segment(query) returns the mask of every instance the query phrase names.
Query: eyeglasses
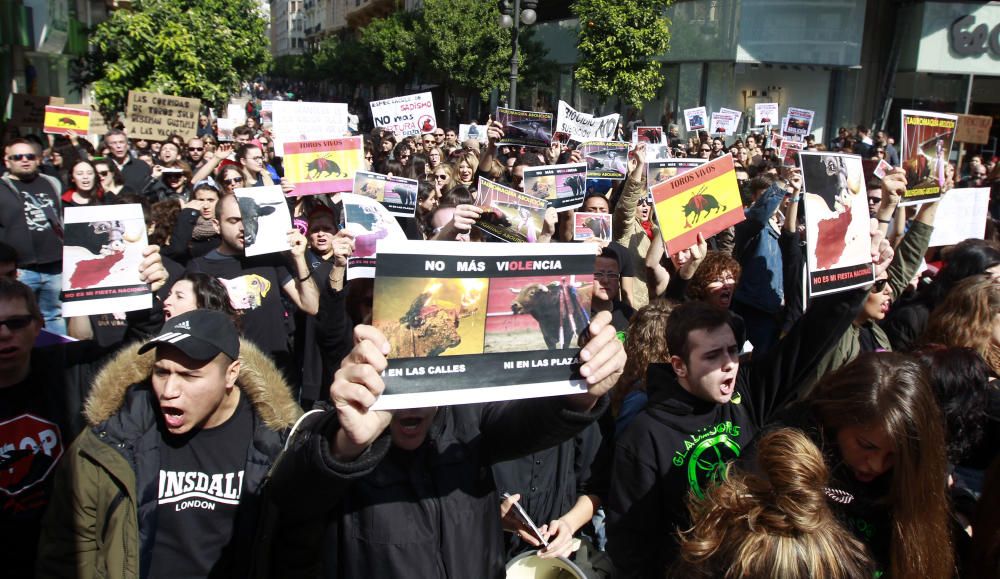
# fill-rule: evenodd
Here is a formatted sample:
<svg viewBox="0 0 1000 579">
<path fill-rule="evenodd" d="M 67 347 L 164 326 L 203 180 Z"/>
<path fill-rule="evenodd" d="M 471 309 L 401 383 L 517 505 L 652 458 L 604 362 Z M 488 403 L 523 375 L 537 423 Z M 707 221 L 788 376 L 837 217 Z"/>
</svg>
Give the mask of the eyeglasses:
<svg viewBox="0 0 1000 579">
<path fill-rule="evenodd" d="M 701 148 L 700 151 L 703 152 L 711 152 L 711 149 L 709 148 Z"/>
<path fill-rule="evenodd" d="M 447 174 L 435 174 L 434 177 L 436 180 L 445 181 L 449 178 Z"/>
<path fill-rule="evenodd" d="M 98 174 L 103 177 L 105 177 L 109 175 L 111 171 L 107 170 L 103 170 L 105 171 L 98 171 Z"/>
<path fill-rule="evenodd" d="M 871 204 L 878 204 L 882 201 L 880 197 L 868 197 L 868 202 Z"/>
<path fill-rule="evenodd" d="M 230 185 L 238 183 L 243 183 L 244 179 L 241 177 L 235 177 L 237 178 L 225 179 L 224 178 L 223 183 L 227 185 Z"/>
<path fill-rule="evenodd" d="M 643 199 L 638 200 L 638 205 L 640 205 L 651 206 L 652 204 L 650 200 L 645 198 Z"/>
<path fill-rule="evenodd" d="M 204 151 L 204 147 L 188 147 L 188 151 Z"/>
<path fill-rule="evenodd" d="M 595 279 L 601 279 L 610 281 L 617 280 L 621 277 L 619 273 L 611 272 L 604 272 L 598 271 L 593 274 Z"/>
<path fill-rule="evenodd" d="M 434 133 L 434 136 L 437 137 L 443 137 L 444 135 L 444 133 L 442 132 L 440 133 Z"/>
<path fill-rule="evenodd" d="M 34 161 L 39 157 L 33 153 L 29 153 L 27 154 L 12 154 L 7 156 L 7 160 L 12 161 L 18 161 L 25 160 Z"/>
<path fill-rule="evenodd" d="M 0 320 L 0 328 L 6 327 L 11 331 L 17 331 L 26 328 L 35 318 L 30 315 L 23 315 L 19 316 L 15 316 L 8 318 L 5 320 Z"/>
<path fill-rule="evenodd" d="M 875 281 L 871 289 L 871 293 L 876 294 L 883 292 L 889 280 L 886 278 L 882 278 L 884 279 L 879 279 Z"/>
</svg>

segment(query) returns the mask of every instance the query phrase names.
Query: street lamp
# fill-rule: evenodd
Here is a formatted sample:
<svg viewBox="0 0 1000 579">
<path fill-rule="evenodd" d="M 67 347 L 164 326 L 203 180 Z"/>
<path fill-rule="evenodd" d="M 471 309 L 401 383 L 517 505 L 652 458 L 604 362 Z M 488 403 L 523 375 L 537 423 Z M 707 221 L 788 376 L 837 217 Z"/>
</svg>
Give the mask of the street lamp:
<svg viewBox="0 0 1000 579">
<path fill-rule="evenodd" d="M 509 98 L 508 106 L 516 107 L 516 98 L 518 67 L 518 40 L 520 24 L 527 26 L 534 24 L 537 18 L 536 8 L 539 0 L 500 0 L 500 9 L 501 15 L 499 19 L 500 26 L 504 28 L 511 28 L 512 43 L 512 49 Z"/>
</svg>

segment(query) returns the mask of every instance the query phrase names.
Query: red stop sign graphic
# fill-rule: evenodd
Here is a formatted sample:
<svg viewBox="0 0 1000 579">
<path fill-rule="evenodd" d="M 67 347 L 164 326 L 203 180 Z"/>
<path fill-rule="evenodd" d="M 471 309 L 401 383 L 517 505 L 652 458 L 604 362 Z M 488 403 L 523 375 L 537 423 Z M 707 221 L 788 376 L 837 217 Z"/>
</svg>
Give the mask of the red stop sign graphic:
<svg viewBox="0 0 1000 579">
<path fill-rule="evenodd" d="M 63 453 L 63 444 L 59 427 L 55 423 L 30 414 L 24 414 L 0 423 L 0 492 L 7 495 L 16 495 L 46 479 Z"/>
</svg>

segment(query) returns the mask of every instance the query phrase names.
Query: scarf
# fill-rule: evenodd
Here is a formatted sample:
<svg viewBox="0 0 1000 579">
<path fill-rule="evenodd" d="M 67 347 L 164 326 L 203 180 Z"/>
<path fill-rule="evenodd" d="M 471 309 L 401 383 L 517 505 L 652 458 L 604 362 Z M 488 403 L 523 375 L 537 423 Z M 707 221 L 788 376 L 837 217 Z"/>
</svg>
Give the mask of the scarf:
<svg viewBox="0 0 1000 579">
<path fill-rule="evenodd" d="M 197 222 L 192 231 L 192 239 L 198 241 L 207 239 L 217 234 L 214 225 L 211 220 L 206 219 L 199 214 Z"/>
<path fill-rule="evenodd" d="M 652 222 L 649 220 L 645 221 L 641 221 L 640 224 L 645 233 L 647 237 L 651 240 L 653 239 L 653 231 Z"/>
</svg>

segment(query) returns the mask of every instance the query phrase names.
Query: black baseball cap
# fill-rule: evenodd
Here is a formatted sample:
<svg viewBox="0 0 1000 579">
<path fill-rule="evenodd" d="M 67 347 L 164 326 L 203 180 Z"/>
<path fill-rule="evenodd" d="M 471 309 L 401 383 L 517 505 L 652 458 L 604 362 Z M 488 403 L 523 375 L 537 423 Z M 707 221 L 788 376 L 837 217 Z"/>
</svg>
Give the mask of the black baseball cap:
<svg viewBox="0 0 1000 579">
<path fill-rule="evenodd" d="M 141 354 L 161 345 L 168 345 L 176 348 L 194 360 L 210 360 L 222 352 L 235 361 L 239 356 L 240 348 L 239 335 L 234 324 L 228 315 L 218 310 L 197 309 L 171 318 L 163 326 L 160 335 L 147 342 L 137 352 Z"/>
</svg>

